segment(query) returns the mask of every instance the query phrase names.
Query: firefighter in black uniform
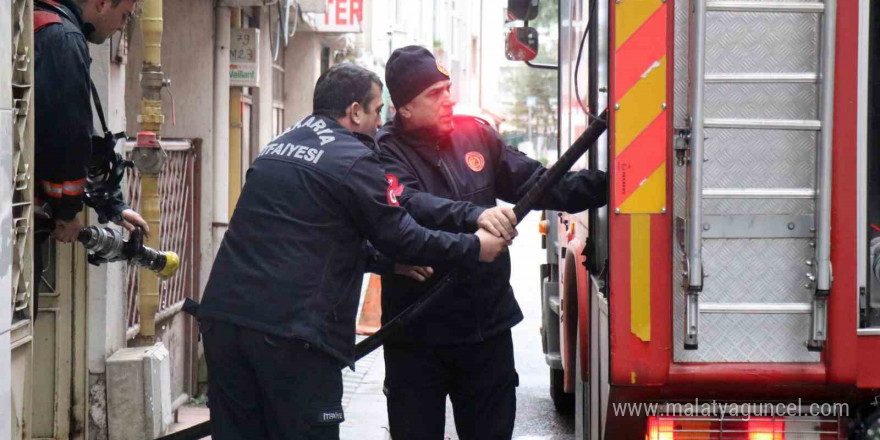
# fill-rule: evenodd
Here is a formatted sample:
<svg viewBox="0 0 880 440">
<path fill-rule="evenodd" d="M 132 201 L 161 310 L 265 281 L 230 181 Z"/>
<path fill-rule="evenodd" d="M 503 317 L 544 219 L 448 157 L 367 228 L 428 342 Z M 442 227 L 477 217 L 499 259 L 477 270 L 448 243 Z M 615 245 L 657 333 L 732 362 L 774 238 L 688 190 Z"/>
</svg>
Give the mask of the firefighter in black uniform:
<svg viewBox="0 0 880 440">
<path fill-rule="evenodd" d="M 446 395 L 452 400 L 457 432 L 462 440 L 498 440 L 511 438 L 515 415 L 515 388 L 518 383 L 510 329 L 523 318 L 509 282 L 510 262 L 507 253 L 492 263 L 478 265 L 448 298 L 411 322 L 385 349 L 386 375 L 385 386 L 391 435 L 396 440 L 442 440 L 444 432 Z M 378 133 L 377 142 L 388 178 L 398 185 L 400 204 L 423 226 L 454 232 L 470 232 L 482 227 L 508 239 L 514 236 L 516 219 L 510 207 L 495 207 L 496 199 L 514 203 L 547 171 L 540 163 L 505 145 L 496 130 L 478 118 L 453 116 L 449 74 L 425 48 L 410 46 L 395 50 L 386 65 L 386 82 L 398 115 Z M 601 171 L 568 172 L 538 208 L 577 212 L 607 204 L 607 179 Z M 416 283 L 399 275 L 382 278 L 382 319 L 391 319 L 430 288 L 430 283 Z M 441 276 L 449 267 L 435 267 Z"/>
<path fill-rule="evenodd" d="M 375 74 L 351 64 L 340 64 L 325 72 L 316 84 L 313 114 L 291 127 L 265 147 L 248 172 L 246 182 L 215 261 L 198 313 L 210 379 L 209 402 L 214 439 L 339 439 L 339 425 L 343 420 L 341 366 L 353 366 L 355 317 L 365 267 L 368 261 L 366 238 L 385 255 L 408 264 L 430 264 L 445 261 L 468 262 L 491 261 L 506 248 L 506 241 L 482 230 L 473 235 L 431 231 L 418 225 L 399 205 L 372 148 L 372 136 L 380 124 L 381 82 Z"/>
<path fill-rule="evenodd" d="M 37 231 L 35 235 L 34 270 L 36 281 L 42 272 L 41 249 L 51 233 L 57 241 L 74 243 L 82 226 L 76 216 L 82 209 L 86 193 L 92 196 L 87 200 L 99 215 L 100 222 L 112 220 L 132 231 L 136 225 L 149 232 L 147 224 L 142 217 L 123 202 L 119 182 L 123 168 L 121 158 L 113 150 L 116 137 L 107 130 L 102 109 L 90 77 L 91 60 L 87 43 L 101 44 L 115 32 L 121 30 L 131 17 L 136 2 L 132 0 L 36 0 L 34 4 L 35 54 L 35 195 L 37 210 Z M 96 136 L 93 124 L 91 103 L 93 98 L 105 133 Z"/>
</svg>

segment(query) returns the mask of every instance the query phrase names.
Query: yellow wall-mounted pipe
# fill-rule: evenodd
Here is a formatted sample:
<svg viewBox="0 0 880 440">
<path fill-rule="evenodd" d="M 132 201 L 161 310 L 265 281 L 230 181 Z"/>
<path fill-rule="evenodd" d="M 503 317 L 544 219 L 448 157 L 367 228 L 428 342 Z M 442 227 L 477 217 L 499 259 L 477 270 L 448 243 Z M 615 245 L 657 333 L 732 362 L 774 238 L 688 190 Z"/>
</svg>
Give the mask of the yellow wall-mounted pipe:
<svg viewBox="0 0 880 440">
<path fill-rule="evenodd" d="M 158 312 L 160 303 L 159 282 L 158 276 L 147 268 L 140 268 L 138 288 L 139 296 L 140 334 L 144 336 L 155 336 L 155 317 Z M 144 241 L 146 245 L 155 249 L 159 249 L 160 237 L 160 207 L 158 183 L 159 176 L 155 174 L 145 174 L 141 173 L 141 213 L 148 225 L 151 232 L 150 237 Z"/>
<path fill-rule="evenodd" d="M 242 185 L 242 141 L 243 125 L 242 102 L 242 87 L 230 87 L 229 138 L 229 196 L 229 214 L 230 218 L 240 196 Z"/>
<path fill-rule="evenodd" d="M 228 214 L 230 218 L 240 196 L 242 187 L 242 142 L 243 124 L 250 121 L 243 121 L 242 101 L 243 87 L 230 87 L 230 94 L 229 119 L 229 160 L 228 165 L 229 169 L 228 204 Z M 242 18 L 243 16 L 241 8 L 232 8 L 231 13 L 231 28 L 238 29 L 242 27 Z"/>
<path fill-rule="evenodd" d="M 141 19 L 144 59 L 141 81 L 142 91 L 141 112 L 138 118 L 141 132 L 152 132 L 159 136 L 164 122 L 161 99 L 161 90 L 165 84 L 164 74 L 161 69 L 161 48 L 163 29 L 162 0 L 144 0 Z M 155 249 L 160 248 L 160 218 L 159 177 L 158 173 L 148 173 L 141 171 L 141 214 L 147 223 L 151 233 L 145 244 Z M 155 317 L 160 304 L 159 280 L 156 274 L 147 269 L 139 269 L 139 290 L 140 335 L 152 338 L 155 334 Z"/>
<path fill-rule="evenodd" d="M 142 12 L 141 25 L 143 40 L 144 58 L 144 64 L 152 66 L 161 66 L 161 44 L 163 32 L 162 0 L 145 0 L 143 5 Z"/>
<path fill-rule="evenodd" d="M 165 79 L 161 69 L 161 44 L 163 32 L 162 0 L 145 0 L 142 11 L 141 26 L 143 38 L 144 63 L 142 69 L 141 83 L 142 89 L 141 112 L 138 118 L 141 131 L 150 131 L 159 135 L 164 121 L 164 116 L 162 112 L 161 91 L 165 84 Z"/>
</svg>

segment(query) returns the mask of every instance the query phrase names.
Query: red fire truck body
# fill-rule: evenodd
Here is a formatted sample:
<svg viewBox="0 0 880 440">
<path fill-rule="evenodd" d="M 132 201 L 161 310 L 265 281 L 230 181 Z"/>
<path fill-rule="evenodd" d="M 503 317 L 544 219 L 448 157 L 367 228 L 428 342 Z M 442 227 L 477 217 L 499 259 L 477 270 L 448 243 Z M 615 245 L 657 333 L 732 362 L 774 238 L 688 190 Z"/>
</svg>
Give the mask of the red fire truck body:
<svg viewBox="0 0 880 440">
<path fill-rule="evenodd" d="M 880 438 L 880 424 L 874 397 L 880 393 L 880 319 L 880 279 L 874 279 L 869 241 L 880 229 L 872 229 L 874 164 L 869 129 L 877 120 L 870 109 L 871 37 L 870 23 L 879 15 L 866 1 L 559 0 L 560 147 L 568 146 L 598 112 L 609 109 L 609 129 L 582 164 L 609 172 L 610 201 L 606 209 L 572 215 L 546 212 L 548 262 L 543 266 L 544 350 L 551 369 L 551 393 L 560 409 L 575 400 L 579 439 L 801 439 Z M 750 414 L 731 414 L 732 404 Z"/>
</svg>

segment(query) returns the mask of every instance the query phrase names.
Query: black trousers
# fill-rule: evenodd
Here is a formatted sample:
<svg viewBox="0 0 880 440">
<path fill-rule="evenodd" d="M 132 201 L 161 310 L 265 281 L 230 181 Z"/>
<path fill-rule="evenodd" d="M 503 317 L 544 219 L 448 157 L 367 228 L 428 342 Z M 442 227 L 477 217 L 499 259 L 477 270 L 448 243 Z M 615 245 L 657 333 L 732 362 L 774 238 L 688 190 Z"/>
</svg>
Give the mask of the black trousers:
<svg viewBox="0 0 880 440">
<path fill-rule="evenodd" d="M 391 436 L 395 440 L 440 440 L 444 439 L 446 399 L 448 394 L 452 403 L 456 430 L 461 440 L 509 440 L 512 436 L 516 406 L 515 390 L 518 385 L 518 377 L 515 369 L 511 334 L 509 330 L 483 342 L 472 344 L 449 346 L 390 345 L 385 347 L 386 380 L 385 385 Z"/>
<path fill-rule="evenodd" d="M 202 320 L 199 327 L 202 333 L 209 378 L 208 404 L 212 423 L 212 439 L 217 440 L 260 439 L 339 440 L 339 425 L 344 419 L 341 402 L 343 389 L 341 374 L 341 362 L 301 340 L 280 338 L 220 321 Z"/>
</svg>

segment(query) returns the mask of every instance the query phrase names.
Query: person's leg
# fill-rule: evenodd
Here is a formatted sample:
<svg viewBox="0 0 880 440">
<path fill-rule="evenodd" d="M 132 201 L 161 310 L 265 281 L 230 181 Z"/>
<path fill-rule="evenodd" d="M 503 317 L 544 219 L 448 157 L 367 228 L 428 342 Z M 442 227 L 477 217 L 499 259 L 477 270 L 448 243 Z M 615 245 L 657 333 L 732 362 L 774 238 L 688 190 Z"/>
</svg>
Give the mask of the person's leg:
<svg viewBox="0 0 880 440">
<path fill-rule="evenodd" d="M 262 395 L 264 415 L 268 431 L 268 440 L 339 440 L 339 426 L 344 420 L 342 405 L 343 387 L 341 373 L 342 362 L 302 340 L 282 338 L 254 331 L 244 330 L 248 358 L 256 371 Z"/>
<path fill-rule="evenodd" d="M 443 361 L 437 356 L 438 350 L 429 347 L 409 346 L 398 346 L 386 346 L 384 350 L 386 370 L 385 388 L 391 437 L 396 440 L 442 440 L 445 432 L 445 420 L 446 398 L 449 391 L 449 374 Z"/>
<path fill-rule="evenodd" d="M 262 407 L 259 384 L 255 374 L 241 348 L 240 331 L 243 329 L 231 324 L 210 320 L 201 320 L 200 329 L 202 335 L 209 378 L 208 399 L 212 429 L 212 440 L 230 440 L 268 438 Z"/>
<path fill-rule="evenodd" d="M 516 388 L 518 384 L 518 377 L 515 369 L 511 333 L 507 331 L 484 342 L 450 348 L 454 350 L 455 366 L 455 380 L 450 394 L 457 432 L 461 440 L 509 440 L 513 432 L 516 408 Z"/>
</svg>

